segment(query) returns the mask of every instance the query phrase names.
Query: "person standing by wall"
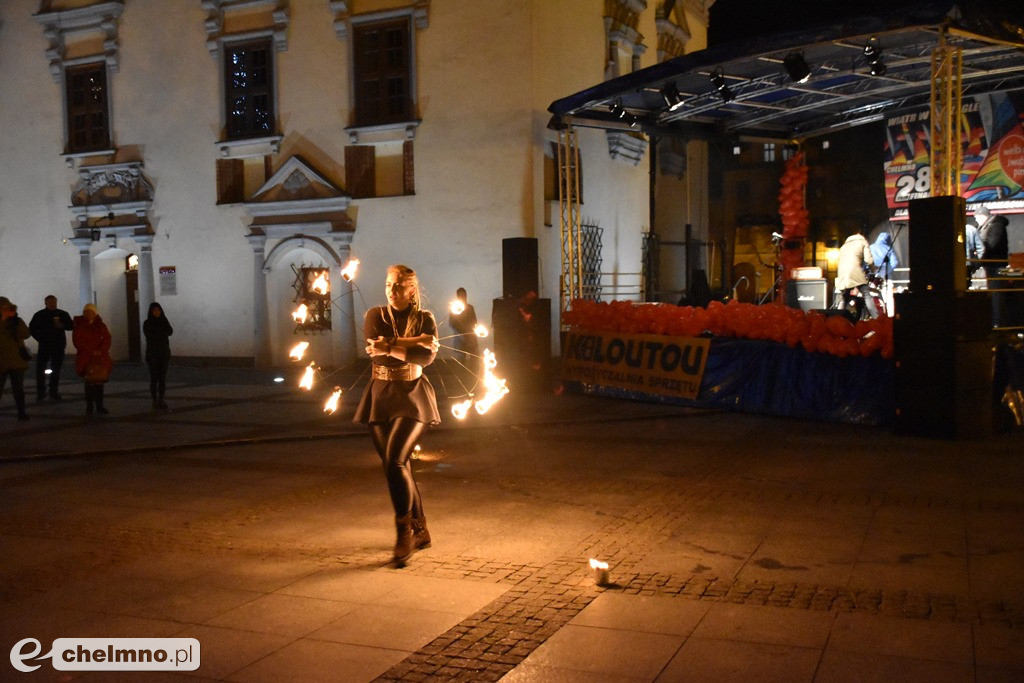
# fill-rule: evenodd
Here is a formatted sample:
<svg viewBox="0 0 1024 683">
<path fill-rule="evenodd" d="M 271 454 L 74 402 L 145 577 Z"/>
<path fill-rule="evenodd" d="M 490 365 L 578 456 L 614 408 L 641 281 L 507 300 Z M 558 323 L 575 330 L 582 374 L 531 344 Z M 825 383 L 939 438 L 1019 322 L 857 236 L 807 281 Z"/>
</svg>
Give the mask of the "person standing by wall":
<svg viewBox="0 0 1024 683">
<path fill-rule="evenodd" d="M 422 369 L 433 362 L 439 347 L 436 322 L 432 313 L 422 308 L 422 297 L 416 272 L 407 266 L 393 265 L 388 268 L 385 286 L 388 305 L 368 309 L 364 321 L 365 350 L 371 358 L 372 375 L 352 419 L 369 427 L 373 444 L 382 462 L 394 511 L 397 534 L 393 561 L 401 567 L 415 550 L 429 547 L 431 539 L 426 526 L 421 497 L 409 461 L 413 450 L 427 426 L 441 423 L 434 390 Z"/>
<path fill-rule="evenodd" d="M 64 358 L 67 341 L 67 333 L 73 329 L 73 322 L 71 317 L 65 310 L 59 309 L 57 297 L 49 294 L 44 300 L 44 308 L 36 312 L 30 320 L 29 327 L 32 336 L 38 343 L 36 358 L 36 382 L 37 402 L 42 402 L 48 394 L 51 399 L 57 401 L 61 400 L 59 389 L 60 374 Z M 46 379 L 47 367 L 51 370 L 48 383 Z"/>
<path fill-rule="evenodd" d="M 1002 322 L 1002 316 L 1004 304 L 1004 294 L 998 290 L 1006 288 L 1007 282 L 999 275 L 999 270 L 1008 264 L 1008 243 L 1007 232 L 1008 220 L 1005 216 L 993 215 L 988 207 L 981 207 L 975 211 L 975 217 L 979 227 L 979 236 L 984 248 L 984 258 L 986 262 L 982 264 L 986 274 L 988 290 L 992 290 L 992 326 L 1000 326 Z"/>
<path fill-rule="evenodd" d="M 456 290 L 456 301 L 449 315 L 449 324 L 456 335 L 453 340 L 453 346 L 457 353 L 456 360 L 468 369 L 470 374 L 469 386 L 472 387 L 480 373 L 480 358 L 479 339 L 475 331 L 478 321 L 474 308 L 467 300 L 467 291 L 461 287 Z M 460 306 L 462 310 L 456 314 L 455 309 Z"/>
<path fill-rule="evenodd" d="M 24 384 L 24 373 L 28 366 L 28 352 L 24 348 L 24 342 L 29 336 L 30 332 L 23 320 L 17 316 L 17 309 L 7 297 L 0 297 L 0 398 L 9 376 L 19 421 L 29 420 L 25 407 Z"/>
<path fill-rule="evenodd" d="M 90 303 L 84 306 L 82 315 L 74 317 L 72 340 L 77 352 L 76 361 L 76 372 L 84 379 L 86 400 L 86 414 L 91 416 L 94 412 L 105 415 L 109 412 L 104 405 L 104 385 L 109 378 L 113 365 L 109 352 L 111 344 L 111 336 L 107 327 L 99 316 L 95 305 Z"/>
<path fill-rule="evenodd" d="M 984 258 L 984 246 L 981 240 L 978 227 L 973 221 L 977 219 L 973 219 L 965 223 L 965 254 L 967 261 L 967 288 L 970 289 L 972 285 L 973 276 L 979 265 L 976 260 Z"/>
<path fill-rule="evenodd" d="M 146 341 L 145 360 L 149 369 L 150 383 L 150 391 L 154 408 L 166 409 L 167 405 L 164 400 L 166 385 L 166 376 L 171 354 L 169 344 L 169 338 L 173 333 L 173 329 L 165 315 L 160 304 L 156 302 L 152 302 L 149 307 L 147 318 L 143 324 L 143 331 Z"/>
</svg>

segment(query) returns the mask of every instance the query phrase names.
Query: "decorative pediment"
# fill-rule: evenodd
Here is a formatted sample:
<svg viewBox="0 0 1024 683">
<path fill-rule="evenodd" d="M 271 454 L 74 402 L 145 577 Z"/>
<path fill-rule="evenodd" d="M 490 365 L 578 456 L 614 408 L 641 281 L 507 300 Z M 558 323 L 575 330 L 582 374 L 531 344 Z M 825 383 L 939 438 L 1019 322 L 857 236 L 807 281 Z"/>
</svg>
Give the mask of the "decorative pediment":
<svg viewBox="0 0 1024 683">
<path fill-rule="evenodd" d="M 342 190 L 331 182 L 299 156 L 292 156 L 273 174 L 253 196 L 248 204 L 279 202 L 309 202 L 317 200 L 344 200 L 346 208 L 350 197 Z"/>
<path fill-rule="evenodd" d="M 119 19 L 124 9 L 123 0 L 113 0 L 69 9 L 56 9 L 34 15 L 35 20 L 44 27 L 44 35 L 48 41 L 46 53 L 52 77 L 56 83 L 60 83 L 67 58 L 69 40 L 83 45 L 96 44 L 93 54 L 101 54 L 111 72 L 116 73 L 118 69 L 118 58 L 119 42 L 118 33 Z"/>
<path fill-rule="evenodd" d="M 250 229 L 273 236 L 296 233 L 319 234 L 352 230 L 352 221 L 346 213 L 352 198 L 299 156 L 292 156 L 282 165 L 246 203 L 246 208 L 253 217 Z"/>
<path fill-rule="evenodd" d="M 638 165 L 643 158 L 649 144 L 647 139 L 642 134 L 615 130 L 607 130 L 606 134 L 610 158 L 614 160 L 624 162 L 634 166 Z"/>
<path fill-rule="evenodd" d="M 352 0 L 330 0 L 329 5 L 330 9 L 334 16 L 334 26 L 338 39 L 345 40 L 350 36 L 350 24 L 363 21 L 378 21 L 403 16 L 410 16 L 414 27 L 419 30 L 427 29 L 429 22 L 429 10 L 430 0 L 413 0 L 405 5 L 389 9 L 359 14 L 352 13 Z"/>
<path fill-rule="evenodd" d="M 207 35 L 207 46 L 211 55 L 217 57 L 223 40 L 242 39 L 270 31 L 275 48 L 279 52 L 287 50 L 288 41 L 287 32 L 290 21 L 288 6 L 288 0 L 202 0 L 202 7 L 208 14 L 203 26 Z"/>
<path fill-rule="evenodd" d="M 87 207 L 94 206 L 105 207 L 104 213 L 121 207 L 132 206 L 131 213 L 136 213 L 134 208 L 140 203 L 147 205 L 153 203 L 153 184 L 142 172 L 142 162 L 128 162 L 119 164 L 104 164 L 100 166 L 83 166 L 78 168 L 78 181 L 72 189 L 71 194 L 72 207 Z"/>
</svg>

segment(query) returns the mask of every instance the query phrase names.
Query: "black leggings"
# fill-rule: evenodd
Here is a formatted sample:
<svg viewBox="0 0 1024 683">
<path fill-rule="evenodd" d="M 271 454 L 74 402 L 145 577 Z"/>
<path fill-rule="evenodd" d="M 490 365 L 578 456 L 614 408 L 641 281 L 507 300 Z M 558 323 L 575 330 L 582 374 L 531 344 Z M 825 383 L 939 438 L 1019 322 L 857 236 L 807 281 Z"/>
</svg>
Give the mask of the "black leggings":
<svg viewBox="0 0 1024 683">
<path fill-rule="evenodd" d="M 150 378 L 150 388 L 151 396 L 155 397 L 163 397 L 165 393 L 166 383 L 166 375 L 168 370 L 169 362 L 169 358 L 150 358 L 147 362 Z"/>
<path fill-rule="evenodd" d="M 418 518 L 424 516 L 419 492 L 408 459 L 425 428 L 425 424 L 409 417 L 398 417 L 387 423 L 370 423 L 371 436 L 375 448 L 382 461 L 396 517 L 403 517 L 411 513 Z"/>
</svg>

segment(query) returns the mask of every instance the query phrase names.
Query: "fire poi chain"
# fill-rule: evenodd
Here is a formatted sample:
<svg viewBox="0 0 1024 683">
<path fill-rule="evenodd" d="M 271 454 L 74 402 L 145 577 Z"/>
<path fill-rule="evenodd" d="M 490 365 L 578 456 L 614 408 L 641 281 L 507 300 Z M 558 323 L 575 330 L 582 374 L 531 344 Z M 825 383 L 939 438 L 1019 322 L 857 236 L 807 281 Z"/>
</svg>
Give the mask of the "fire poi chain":
<svg viewBox="0 0 1024 683">
<path fill-rule="evenodd" d="M 504 378 L 500 378 L 493 372 L 497 365 L 495 354 L 490 349 L 483 349 L 483 377 L 477 377 L 478 385 L 484 387 L 483 397 L 476 397 L 471 390 L 468 398 L 453 405 L 451 409 L 452 415 L 459 420 L 465 419 L 471 406 L 482 415 L 509 392 Z M 318 366 L 314 359 L 305 368 L 299 382 L 299 387 L 307 391 L 312 390 Z M 324 404 L 323 412 L 333 414 L 338 408 L 344 390 L 339 386 L 335 386 Z M 341 272 L 343 279 L 348 282 L 353 282 L 360 260 L 351 258 Z M 304 355 L 309 346 L 308 342 L 300 341 L 289 351 L 289 357 L 296 362 L 302 361 Z M 329 283 L 325 274 L 320 274 L 310 288 L 322 295 L 329 293 Z M 308 306 L 301 302 L 292 315 L 293 320 L 299 324 L 305 323 L 309 315 Z M 464 309 L 462 302 L 454 299 L 448 306 L 452 314 L 460 314 Z M 487 337 L 489 333 L 485 325 L 477 324 L 473 331 L 475 335 L 482 338 Z M 440 342 L 451 337 L 443 337 Z"/>
</svg>

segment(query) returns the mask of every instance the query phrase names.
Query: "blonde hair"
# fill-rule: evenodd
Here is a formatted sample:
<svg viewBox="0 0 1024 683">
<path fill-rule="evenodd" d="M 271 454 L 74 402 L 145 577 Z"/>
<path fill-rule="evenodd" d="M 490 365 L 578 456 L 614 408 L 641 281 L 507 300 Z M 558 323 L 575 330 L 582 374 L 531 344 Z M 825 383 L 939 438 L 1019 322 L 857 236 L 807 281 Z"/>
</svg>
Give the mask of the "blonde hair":
<svg viewBox="0 0 1024 683">
<path fill-rule="evenodd" d="M 409 337 L 417 335 L 422 328 L 423 309 L 422 304 L 423 297 L 416 271 L 409 267 L 401 264 L 393 264 L 388 267 L 386 273 L 395 275 L 400 281 L 408 281 L 413 284 L 415 293 L 410 300 L 410 314 L 407 320 L 406 327 L 401 336 Z M 390 316 L 390 306 L 388 310 Z"/>
</svg>

